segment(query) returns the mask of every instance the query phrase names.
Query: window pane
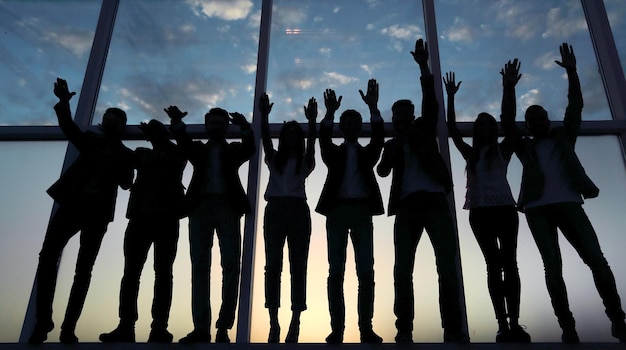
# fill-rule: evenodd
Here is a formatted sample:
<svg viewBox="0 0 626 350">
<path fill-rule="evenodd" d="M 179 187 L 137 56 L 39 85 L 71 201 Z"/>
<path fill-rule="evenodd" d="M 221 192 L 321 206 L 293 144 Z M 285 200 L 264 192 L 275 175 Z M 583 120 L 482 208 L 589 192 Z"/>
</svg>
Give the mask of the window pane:
<svg viewBox="0 0 626 350">
<path fill-rule="evenodd" d="M 56 118 L 51 108 L 57 101 L 52 92 L 53 83 L 58 76 L 66 79 L 73 91 L 79 92 L 85 72 L 100 8 L 100 0 L 77 1 L 58 1 L 11 0 L 0 2 L 0 31 L 2 39 L 0 43 L 0 74 L 4 83 L 0 88 L 0 105 L 5 107 L 0 119 L 0 125 L 56 125 Z"/>
<path fill-rule="evenodd" d="M 588 174 L 601 190 L 598 198 L 586 201 L 583 207 L 596 231 L 605 256 L 615 275 L 618 291 L 623 299 L 626 293 L 626 260 L 622 250 L 626 242 L 622 229 L 626 224 L 622 209 L 626 204 L 626 176 L 621 148 L 617 137 L 611 136 L 579 137 L 577 144 L 577 152 Z M 460 243 L 469 327 L 472 342 L 494 342 L 497 329 L 497 324 L 487 287 L 487 276 L 484 258 L 469 225 L 468 211 L 462 209 L 465 197 L 465 163 L 458 151 L 452 146 L 451 156 Z M 521 281 L 521 302 L 520 323 L 526 325 L 533 342 L 560 342 L 561 330 L 555 317 L 545 283 L 543 264 L 527 224 L 524 214 L 520 213 L 520 226 L 518 240 L 517 258 Z M 583 342 L 616 342 L 611 335 L 611 324 L 604 311 L 604 307 L 596 290 L 590 270 L 563 236 L 559 233 L 564 275 L 569 296 L 570 306 L 576 320 L 578 333 Z M 519 193 L 521 174 L 521 164 L 514 155 L 509 167 L 508 177 L 514 197 Z"/>
<path fill-rule="evenodd" d="M 166 0 L 151 1 L 123 0 L 120 5 L 93 123 L 99 123 L 105 109 L 109 107 L 120 107 L 128 112 L 129 124 L 135 124 L 153 118 L 168 120 L 163 108 L 175 104 L 188 113 L 187 123 L 202 123 L 204 114 L 212 107 L 221 107 L 230 111 L 238 111 L 251 119 L 257 56 L 261 0 L 247 0 L 208 2 L 197 0 L 186 1 Z"/>
<path fill-rule="evenodd" d="M 63 142 L 2 142 L 0 146 L 0 157 L 3 161 L 3 165 L 0 169 L 0 208 L 0 221 L 2 225 L 0 236 L 0 284 L 2 289 L 0 303 L 0 343 L 17 342 L 20 334 L 34 280 L 38 257 L 50 216 L 53 202 L 46 192 L 47 188 L 58 178 L 61 170 L 67 143 Z"/>
<path fill-rule="evenodd" d="M 320 109 L 324 110 L 323 93 L 326 88 L 335 89 L 338 97 L 342 94 L 341 111 L 348 109 L 367 110 L 357 90 L 366 91 L 368 79 L 376 78 L 380 86 L 380 97 L 379 106 L 383 116 L 390 116 L 390 105 L 397 99 L 416 99 L 421 96 L 419 82 L 419 69 L 409 52 L 413 50 L 416 38 L 424 36 L 421 1 L 347 1 L 311 0 L 301 1 L 275 0 L 273 9 L 268 80 L 268 93 L 276 102 L 271 117 L 273 122 L 292 120 L 305 121 L 303 107 L 311 96 L 317 98 Z"/>
<path fill-rule="evenodd" d="M 626 70 L 626 22 L 625 18 L 626 14 L 626 7 L 624 7 L 624 2 L 620 0 L 604 0 L 606 10 L 612 32 L 622 65 L 623 70 Z"/>
<path fill-rule="evenodd" d="M 435 1 L 436 6 L 442 72 L 455 71 L 457 80 L 464 81 L 457 96 L 458 120 L 473 121 L 478 113 L 483 111 L 496 115 L 500 115 L 501 79 L 499 73 L 506 62 L 516 57 L 520 59 L 522 77 L 517 89 L 519 118 L 523 117 L 525 109 L 532 104 L 542 104 L 553 120 L 562 120 L 567 102 L 567 83 L 565 71 L 553 61 L 560 60 L 559 45 L 564 41 L 572 45 L 576 53 L 578 73 L 580 77 L 585 104 L 583 120 L 611 120 L 611 116 L 580 1 L 575 0 L 559 1 L 553 0 L 543 1 L 492 2 L 462 1 Z"/>
</svg>

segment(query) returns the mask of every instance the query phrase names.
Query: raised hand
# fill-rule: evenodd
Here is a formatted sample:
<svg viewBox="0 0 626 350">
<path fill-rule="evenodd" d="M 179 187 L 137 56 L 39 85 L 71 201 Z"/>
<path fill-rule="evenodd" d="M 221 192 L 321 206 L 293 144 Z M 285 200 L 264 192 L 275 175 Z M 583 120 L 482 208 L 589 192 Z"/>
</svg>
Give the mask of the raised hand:
<svg viewBox="0 0 626 350">
<path fill-rule="evenodd" d="M 458 84 L 455 84 L 455 73 L 453 72 L 447 72 L 445 77 L 443 77 L 443 80 L 448 96 L 454 96 L 456 92 L 457 92 L 462 82 L 463 81 L 459 81 Z"/>
<path fill-rule="evenodd" d="M 415 44 L 415 51 L 412 51 L 411 54 L 416 62 L 421 66 L 426 64 L 428 60 L 428 48 L 427 43 L 422 40 L 424 39 L 418 39 Z"/>
<path fill-rule="evenodd" d="M 364 94 L 362 90 L 358 90 L 364 102 L 370 107 L 377 107 L 377 105 L 379 97 L 379 85 L 375 79 L 370 79 L 368 82 L 367 94 Z"/>
<path fill-rule="evenodd" d="M 339 108 L 341 103 L 342 97 L 343 96 L 336 97 L 335 91 L 332 89 L 327 89 L 324 93 L 324 98 L 325 106 L 327 111 L 327 115 L 334 115 L 334 114 Z"/>
<path fill-rule="evenodd" d="M 67 84 L 66 80 L 59 78 L 57 78 L 57 80 L 54 84 L 54 90 L 53 90 L 56 97 L 58 97 L 60 101 L 65 102 L 66 102 L 70 101 L 72 97 L 77 93 L 75 92 L 70 92 Z"/>
<path fill-rule="evenodd" d="M 169 106 L 168 108 L 164 108 L 164 110 L 170 119 L 175 120 L 180 120 L 185 117 L 188 113 L 189 112 L 183 112 L 176 106 Z"/>
<path fill-rule="evenodd" d="M 513 61 L 509 60 L 501 71 L 503 86 L 515 86 L 522 76 L 519 72 L 521 64 L 516 57 Z"/>
<path fill-rule="evenodd" d="M 316 99 L 313 97 L 311 97 L 308 102 L 308 106 L 304 106 L 304 113 L 307 119 L 310 123 L 315 123 L 317 118 L 318 112 L 318 107 Z"/>
<path fill-rule="evenodd" d="M 261 97 L 259 103 L 259 107 L 260 111 L 263 116 L 268 116 L 270 113 L 274 103 L 270 103 L 268 95 L 264 92 Z"/>
<path fill-rule="evenodd" d="M 236 112 L 229 113 L 230 117 L 231 118 L 229 118 L 232 124 L 235 125 L 242 127 L 247 127 L 250 125 L 243 114 Z"/>
<path fill-rule="evenodd" d="M 561 61 L 555 61 L 558 65 L 566 69 L 576 69 L 576 58 L 572 46 L 566 43 L 562 43 L 560 47 Z"/>
</svg>

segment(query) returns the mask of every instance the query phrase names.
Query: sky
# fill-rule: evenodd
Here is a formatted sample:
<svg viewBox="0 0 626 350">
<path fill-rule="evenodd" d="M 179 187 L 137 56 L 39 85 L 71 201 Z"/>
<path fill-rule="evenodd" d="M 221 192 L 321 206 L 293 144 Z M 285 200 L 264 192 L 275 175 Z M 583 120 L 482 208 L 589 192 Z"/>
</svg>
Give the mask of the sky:
<svg viewBox="0 0 626 350">
<path fill-rule="evenodd" d="M 121 1 L 93 121 L 98 123 L 104 110 L 112 105 L 127 110 L 130 125 L 153 118 L 167 121 L 163 108 L 174 104 L 189 112 L 186 123 L 200 123 L 207 109 L 218 106 L 252 117 L 261 7 L 260 1 L 241 0 Z M 367 88 L 367 79 L 376 78 L 380 85 L 379 107 L 385 120 L 390 122 L 390 106 L 396 99 L 409 98 L 420 104 L 419 69 L 410 55 L 416 39 L 425 36 L 421 3 L 407 0 L 296 1 L 274 0 L 266 90 L 275 104 L 270 121 L 305 120 L 302 107 L 310 97 L 316 97 L 323 116 L 323 90 L 330 87 L 343 97 L 340 110 L 351 108 L 367 113 L 357 90 Z M 482 110 L 498 116 L 501 96 L 500 70 L 509 58 L 520 58 L 522 78 L 517 88 L 518 116 L 530 104 L 543 104 L 553 120 L 561 120 L 566 102 L 566 81 L 563 70 L 555 64 L 562 41 L 574 45 L 585 101 L 583 120 L 606 120 L 611 118 L 580 2 L 576 1 L 485 1 L 437 0 L 436 7 L 441 72 L 455 71 L 457 79 L 463 81 L 456 99 L 458 120 L 471 122 Z M 0 1 L 0 75 L 9 83 L 0 85 L 0 104 L 4 109 L 0 125 L 55 125 L 52 86 L 57 76 L 67 79 L 70 89 L 80 92 L 100 7 L 99 1 Z M 44 190 L 59 176 L 66 142 L 0 142 L 0 153 L 8 166 L 0 168 L 0 192 L 2 200 L 0 251 L 0 341 L 17 341 L 34 274 L 38 253 L 52 205 Z M 590 176 L 602 188 L 600 197 L 584 204 L 617 279 L 619 293 L 626 294 L 626 262 L 620 249 L 626 242 L 618 230 L 626 224 L 620 210 L 624 205 L 626 176 L 619 143 L 615 137 L 580 138 L 577 150 Z M 122 244 L 127 193 L 121 190 L 115 220 L 110 226 L 94 270 L 92 286 L 77 333 L 82 341 L 96 341 L 99 333 L 112 330 L 117 323 L 117 300 L 123 263 Z M 470 337 L 477 342 L 493 342 L 497 326 L 488 296 L 484 261 L 467 222 L 467 212 L 462 209 L 465 183 L 464 164 L 452 146 L 451 156 Z M 522 215 L 520 229 L 518 258 L 522 280 L 522 319 L 534 341 L 560 341 L 560 333 L 547 296 L 540 259 Z M 563 240 L 564 272 L 582 341 L 612 341 L 609 324 L 587 268 Z M 330 330 L 325 285 L 327 270 L 324 217 L 313 212 L 313 231 L 309 262 L 309 309 L 302 315 L 302 342 L 321 342 Z M 385 215 L 374 218 L 376 289 L 374 328 L 387 342 L 393 342 L 393 219 Z M 425 234 L 416 256 L 416 315 L 414 339 L 419 342 L 440 342 L 442 336 L 437 305 L 437 279 L 431 246 Z M 175 287 L 170 329 L 177 340 L 191 330 L 187 221 L 182 219 L 178 254 L 175 264 Z M 251 342 L 266 342 L 269 321 L 263 305 L 263 253 L 261 220 L 257 221 Z M 55 323 L 60 326 L 73 272 L 78 241 L 72 239 L 61 264 L 55 309 Z M 352 254 L 346 267 L 346 342 L 358 342 L 356 315 L 356 282 Z M 153 278 L 149 259 L 142 278 L 138 340 L 147 339 Z M 624 66 L 626 25 L 623 19 L 626 11 L 618 0 L 606 0 L 606 5 Z M 315 171 L 306 183 L 309 205 L 314 208 L 327 171 L 320 158 Z M 285 264 L 280 318 L 286 329 L 289 321 L 289 268 Z M 509 179 L 515 195 L 519 187 L 520 165 L 515 159 L 509 168 Z M 219 310 L 219 269 L 212 270 L 213 310 Z M 385 204 L 388 198 L 390 178 L 379 179 Z M 264 192 L 268 173 L 263 165 L 259 190 Z M 216 244 L 214 250 L 214 266 L 220 265 Z M 145 142 L 127 142 L 128 147 L 145 146 Z M 246 183 L 246 165 L 239 172 Z M 49 339 L 59 338 L 56 329 Z"/>
</svg>

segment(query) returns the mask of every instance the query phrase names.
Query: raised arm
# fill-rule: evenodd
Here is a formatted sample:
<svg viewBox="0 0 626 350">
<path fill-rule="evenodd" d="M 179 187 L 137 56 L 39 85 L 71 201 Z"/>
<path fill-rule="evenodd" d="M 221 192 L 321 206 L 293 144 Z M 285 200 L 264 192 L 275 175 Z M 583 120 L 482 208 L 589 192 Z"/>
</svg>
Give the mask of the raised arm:
<svg viewBox="0 0 626 350">
<path fill-rule="evenodd" d="M 501 126 L 505 135 L 505 141 L 503 145 L 509 144 L 515 149 L 517 144 L 518 146 L 522 138 L 521 132 L 517 126 L 516 121 L 516 100 L 515 87 L 521 76 L 521 74 L 519 74 L 520 64 L 516 58 L 512 61 L 508 61 L 500 72 L 502 77 L 503 93 L 501 109 Z"/>
<path fill-rule="evenodd" d="M 239 154 L 240 158 L 236 162 L 242 163 L 250 159 L 253 155 L 256 149 L 253 131 L 252 130 L 251 125 L 247 120 L 243 114 L 236 112 L 229 112 L 230 122 L 240 128 L 240 132 L 242 139 L 241 146 Z M 231 144 L 232 147 L 235 144 Z"/>
<path fill-rule="evenodd" d="M 182 120 L 189 112 L 183 112 L 176 106 L 168 106 L 170 107 L 164 108 L 164 110 L 170 119 L 170 130 L 175 139 L 177 143 L 185 153 L 189 155 L 192 145 L 192 140 L 186 132 L 186 125 Z"/>
<path fill-rule="evenodd" d="M 455 145 L 465 160 L 466 160 L 472 155 L 472 147 L 463 141 L 460 131 L 459 131 L 456 123 L 455 104 L 455 95 L 461 84 L 460 80 L 457 85 L 455 81 L 455 72 L 448 72 L 443 79 L 447 95 L 447 124 L 450 135 Z"/>
<path fill-rule="evenodd" d="M 513 61 L 508 61 L 500 73 L 502 77 L 503 93 L 501 107 L 501 123 L 505 136 L 501 144 L 501 149 L 505 157 L 510 157 L 521 139 L 521 134 L 515 122 L 516 118 L 516 96 L 515 87 L 522 75 L 519 72 L 521 64 L 516 57 Z"/>
<path fill-rule="evenodd" d="M 554 61 L 560 66 L 565 68 L 568 78 L 568 105 L 566 109 L 564 120 L 564 126 L 570 141 L 573 145 L 575 143 L 578 135 L 581 123 L 583 103 L 582 93 L 579 79 L 576 67 L 576 58 L 572 46 L 564 42 L 560 47 L 561 61 Z"/>
<path fill-rule="evenodd" d="M 415 51 L 411 52 L 414 59 L 419 66 L 421 74 L 422 98 L 422 114 L 421 116 L 424 122 L 425 131 L 434 135 L 436 134 L 436 130 L 438 117 L 439 105 L 437 101 L 434 86 L 434 79 L 432 74 L 428 65 L 428 44 L 421 39 L 417 39 L 415 46 Z"/>
<path fill-rule="evenodd" d="M 362 90 L 358 90 L 363 100 L 368 106 L 370 113 L 370 123 L 372 130 L 370 141 L 368 148 L 374 151 L 371 158 L 377 161 L 380 155 L 384 142 L 384 122 L 380 114 L 380 111 L 378 107 L 379 93 L 379 85 L 375 79 L 369 79 L 368 84 L 367 92 L 365 95 Z"/>
<path fill-rule="evenodd" d="M 305 159 L 307 163 L 310 167 L 313 167 L 315 163 L 315 143 L 317 135 L 316 121 L 318 114 L 318 107 L 316 99 L 313 97 L 311 97 L 308 102 L 308 106 L 304 106 L 304 113 L 306 118 L 308 122 L 308 130 L 306 147 L 305 154 Z"/>
<path fill-rule="evenodd" d="M 72 118 L 69 100 L 77 93 L 71 91 L 70 93 L 66 80 L 58 78 L 54 84 L 54 94 L 60 100 L 54 107 L 58 120 L 59 126 L 70 142 L 76 146 L 79 150 L 82 148 L 84 141 L 84 134 L 76 124 Z"/>
<path fill-rule="evenodd" d="M 263 148 L 265 153 L 265 159 L 269 162 L 274 157 L 275 151 L 272 140 L 270 135 L 269 126 L 269 115 L 273 106 L 273 103 L 270 103 L 267 93 L 263 93 L 259 101 L 259 107 L 261 115 L 261 132 Z"/>
<path fill-rule="evenodd" d="M 325 159 L 332 145 L 332 135 L 335 113 L 339 108 L 341 103 L 342 97 L 337 98 L 334 90 L 330 89 L 326 89 L 324 93 L 324 101 L 326 109 L 326 114 L 320 124 L 319 140 L 322 159 Z"/>
</svg>

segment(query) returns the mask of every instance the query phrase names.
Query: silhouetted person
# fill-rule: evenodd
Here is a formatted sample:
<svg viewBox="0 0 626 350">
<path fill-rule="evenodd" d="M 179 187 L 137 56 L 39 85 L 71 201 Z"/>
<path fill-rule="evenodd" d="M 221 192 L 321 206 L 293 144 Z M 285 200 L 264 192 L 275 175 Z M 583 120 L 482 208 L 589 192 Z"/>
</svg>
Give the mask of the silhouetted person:
<svg viewBox="0 0 626 350">
<path fill-rule="evenodd" d="M 396 322 L 397 334 L 394 340 L 398 343 L 412 343 L 414 308 L 413 273 L 416 249 L 425 228 L 433 246 L 439 278 L 439 300 L 444 333 L 444 341 L 464 343 L 470 341 L 462 328 L 461 292 L 459 282 L 461 277 L 456 265 L 456 257 L 458 244 L 446 194 L 451 190 L 451 180 L 449 172 L 439 151 L 437 140 L 437 126 L 439 106 L 434 92 L 434 79 L 428 66 L 428 51 L 423 39 L 418 39 L 415 46 L 415 51 L 411 53 L 420 67 L 423 97 L 422 102 L 422 116 L 416 119 L 414 115 L 414 106 L 410 100 L 398 100 L 392 106 L 392 121 L 396 134 L 394 138 L 385 143 L 381 161 L 377 169 L 379 176 L 386 177 L 393 171 L 391 190 L 387 215 L 395 215 L 394 230 L 395 259 L 394 264 L 394 289 L 395 293 L 394 312 L 397 318 Z"/>
<path fill-rule="evenodd" d="M 560 47 L 561 61 L 554 61 L 565 70 L 568 77 L 568 102 L 562 126 L 551 129 L 547 111 L 543 107 L 536 105 L 529 106 L 525 113 L 526 127 L 532 136 L 522 138 L 514 119 L 514 115 L 503 118 L 503 127 L 507 136 L 517 138 L 519 144 L 515 151 L 523 166 L 522 180 L 518 205 L 525 212 L 528 225 L 542 257 L 544 265 L 546 282 L 556 316 L 563 331 L 561 340 L 565 343 L 579 343 L 579 338 L 575 328 L 575 321 L 570 309 L 565 285 L 562 274 L 562 264 L 557 231 L 557 227 L 591 269 L 596 287 L 604 303 L 606 314 L 612 322 L 612 334 L 622 342 L 626 342 L 626 325 L 623 320 L 625 316 L 617 290 L 613 274 L 602 252 L 595 232 L 582 206 L 583 198 L 596 198 L 600 191 L 586 174 L 574 150 L 575 143 L 580 129 L 583 101 L 581 89 L 576 67 L 576 58 L 570 45 L 563 43 Z"/>
<path fill-rule="evenodd" d="M 344 137 L 344 141 L 340 146 L 333 144 L 332 137 L 335 113 L 341 105 L 341 96 L 337 99 L 334 91 L 328 88 L 324 94 L 326 114 L 320 125 L 320 148 L 322 158 L 328 169 L 326 180 L 316 210 L 319 213 L 326 216 L 327 243 L 329 265 L 328 288 L 329 309 L 331 320 L 331 332 L 326 339 L 326 343 L 342 343 L 345 325 L 345 306 L 343 288 L 348 238 L 351 239 L 355 257 L 358 282 L 358 319 L 361 343 L 381 343 L 383 339 L 372 330 L 372 323 L 374 302 L 373 215 L 381 215 L 384 211 L 379 187 L 375 178 L 373 169 L 379 159 L 384 141 L 384 123 L 377 106 L 379 93 L 377 80 L 372 79 L 368 81 L 367 95 L 359 90 L 363 100 L 368 106 L 370 111 L 372 132 L 370 142 L 366 147 L 362 146 L 357 142 L 362 128 L 362 117 L 358 111 L 350 109 L 343 112 L 340 118 L 339 127 Z"/>
<path fill-rule="evenodd" d="M 54 86 L 54 93 L 60 100 L 54 107 L 61 128 L 68 140 L 80 151 L 77 159 L 48 190 L 48 194 L 58 203 L 58 208 L 51 217 L 39 257 L 37 272 L 36 324 L 33 332 L 29 339 L 30 344 L 39 344 L 47 340 L 47 333 L 54 328 L 52 317 L 52 306 L 57 278 L 57 268 L 62 251 L 70 239 L 80 231 L 80 244 L 73 283 L 63 323 L 61 327 L 60 342 L 65 343 L 77 343 L 78 339 L 75 334 L 75 328 L 83 307 L 90 282 L 92 269 L 108 224 L 113 219 L 118 186 L 128 190 L 133 180 L 133 171 L 129 161 L 131 151 L 121 143 L 121 138 L 126 126 L 126 113 L 119 108 L 110 108 L 105 111 L 100 127 L 102 134 L 81 131 L 72 119 L 69 101 L 76 93 L 69 91 L 66 81 L 58 78 Z"/>
<path fill-rule="evenodd" d="M 205 116 L 205 127 L 209 142 L 193 141 L 186 132 L 186 127 L 182 120 L 186 113 L 181 112 L 177 107 L 173 106 L 168 109 L 168 114 L 172 120 L 170 130 L 194 168 L 193 175 L 186 195 L 191 207 L 189 215 L 189 236 L 192 271 L 192 311 L 194 330 L 178 341 L 182 343 L 210 342 L 210 333 L 211 313 L 209 295 L 211 255 L 214 234 L 216 231 L 220 249 L 222 273 L 222 304 L 216 324 L 217 332 L 215 341 L 219 343 L 230 343 L 227 330 L 233 327 L 238 297 L 241 262 L 241 244 L 240 219 L 242 215 L 250 211 L 250 205 L 239 178 L 238 169 L 245 162 L 249 160 L 255 151 L 254 138 L 250 125 L 241 113 L 230 113 L 220 108 L 212 108 Z M 242 142 L 228 143 L 225 138 L 229 121 L 240 127 Z"/>
<path fill-rule="evenodd" d="M 456 125 L 455 105 L 454 98 L 462 82 L 455 84 L 455 74 L 451 72 L 446 74 L 444 81 L 448 97 L 447 108 L 448 128 L 454 143 L 466 161 L 467 189 L 464 208 L 469 210 L 469 222 L 486 262 L 488 287 L 498 324 L 496 342 L 517 342 L 526 343 L 530 342 L 530 336 L 518 323 L 520 308 L 520 279 L 517 264 L 517 243 L 519 220 L 515 202 L 507 178 L 507 168 L 515 147 L 512 139 L 508 136 L 498 143 L 498 127 L 496 119 L 488 113 L 479 113 L 473 125 L 472 146 L 464 141 Z M 516 58 L 513 62 L 509 61 L 501 72 L 503 79 L 502 115 L 515 115 L 515 85 L 520 78 L 518 62 Z"/>
<path fill-rule="evenodd" d="M 317 103 L 313 97 L 303 109 L 308 122 L 308 133 L 305 149 L 305 136 L 302 127 L 295 121 L 286 122 L 281 129 L 277 152 L 274 148 L 269 131 L 269 117 L 273 104 L 269 102 L 268 94 L 263 94 L 260 101 L 262 139 L 265 156 L 265 161 L 268 166 L 270 174 L 265 196 L 267 202 L 264 219 L 264 237 L 266 262 L 265 269 L 265 307 L 268 308 L 270 319 L 270 330 L 267 343 L 278 343 L 280 338 L 280 327 L 278 319 L 278 309 L 280 305 L 281 277 L 283 262 L 283 251 L 286 240 L 288 246 L 291 278 L 291 304 L 292 316 L 285 343 L 298 343 L 301 312 L 307 309 L 306 298 L 306 286 L 307 266 L 311 232 L 311 218 L 305 191 L 305 180 L 315 168 L 315 150 Z"/>
<path fill-rule="evenodd" d="M 184 188 L 182 184 L 182 176 L 187 161 L 182 152 L 169 138 L 167 128 L 160 122 L 154 119 L 146 123 L 141 123 L 140 127 L 148 141 L 152 144 L 152 148 L 139 147 L 133 152 L 132 163 L 137 170 L 137 175 L 131 190 L 126 216 L 129 220 L 125 235 L 124 244 L 125 265 L 120 289 L 119 324 L 115 330 L 100 335 L 101 342 L 135 342 L 135 323 L 138 318 L 137 303 L 141 273 L 151 245 L 154 249 L 154 269 L 155 273 L 151 331 L 147 342 L 171 343 L 172 335 L 167 329 L 172 297 L 172 269 L 176 253 L 179 234 L 179 219 L 185 215 L 184 196 Z"/>
</svg>

